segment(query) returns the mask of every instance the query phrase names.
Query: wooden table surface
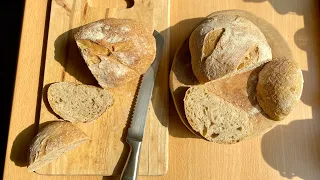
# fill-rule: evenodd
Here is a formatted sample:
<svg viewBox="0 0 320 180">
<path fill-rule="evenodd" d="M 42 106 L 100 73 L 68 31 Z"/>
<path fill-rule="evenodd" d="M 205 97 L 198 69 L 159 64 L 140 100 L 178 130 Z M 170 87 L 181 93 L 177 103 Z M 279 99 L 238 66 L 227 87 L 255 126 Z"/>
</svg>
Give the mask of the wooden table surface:
<svg viewBox="0 0 320 180">
<path fill-rule="evenodd" d="M 320 80 L 319 61 L 320 56 L 319 0 L 313 0 L 189 0 L 171 0 L 170 18 L 171 26 L 168 30 L 171 34 L 170 53 L 170 58 L 172 58 L 176 49 L 188 35 L 196 24 L 200 22 L 202 18 L 214 11 L 230 9 L 241 9 L 249 11 L 267 20 L 277 28 L 288 42 L 292 49 L 295 60 L 299 62 L 303 71 L 305 81 L 303 94 L 300 102 L 293 113 L 277 127 L 268 133 L 260 137 L 245 141 L 235 145 L 223 145 L 213 144 L 194 137 L 182 124 L 175 110 L 172 102 L 170 103 L 169 144 L 169 169 L 167 174 L 163 176 L 143 176 L 138 179 L 216 179 L 220 180 L 237 179 L 270 179 L 274 180 L 287 178 L 315 180 L 320 178 L 320 119 L 319 84 Z M 118 177 L 84 176 L 43 176 L 26 172 L 26 152 L 29 142 L 20 137 L 31 140 L 36 130 L 34 123 L 38 109 L 36 107 L 38 94 L 41 60 L 44 56 L 45 49 L 42 49 L 45 40 L 47 22 L 46 17 L 48 5 L 46 0 L 26 0 L 21 38 L 11 119 L 8 140 L 4 174 L 4 179 L 13 180 L 25 179 L 74 180 L 88 179 L 92 180 L 111 179 L 118 179 Z M 111 0 L 104 0 L 112 6 L 126 5 L 124 3 L 117 3 Z"/>
</svg>

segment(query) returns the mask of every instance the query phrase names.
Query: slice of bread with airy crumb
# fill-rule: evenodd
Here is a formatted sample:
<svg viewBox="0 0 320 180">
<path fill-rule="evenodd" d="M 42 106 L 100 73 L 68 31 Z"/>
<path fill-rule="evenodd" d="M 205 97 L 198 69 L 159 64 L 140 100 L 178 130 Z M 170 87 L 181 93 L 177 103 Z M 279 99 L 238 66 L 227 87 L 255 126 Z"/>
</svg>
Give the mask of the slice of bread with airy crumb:
<svg viewBox="0 0 320 180">
<path fill-rule="evenodd" d="M 104 89 L 93 86 L 77 84 L 69 82 L 58 82 L 60 83 L 55 83 L 49 86 L 47 94 L 48 101 L 53 111 L 58 115 L 65 120 L 72 122 L 81 122 L 83 123 L 90 122 L 98 118 L 103 113 L 107 110 L 106 109 L 113 105 L 114 99 L 111 93 Z"/>
<path fill-rule="evenodd" d="M 238 142 L 243 139 L 247 137 L 252 130 L 252 125 L 249 119 L 249 115 L 244 111 L 235 106 L 209 91 L 206 87 L 201 85 L 191 87 L 187 91 L 184 100 L 184 107 L 186 116 L 189 123 L 194 130 L 198 132 L 204 137 L 208 140 L 213 142 L 229 144 Z"/>
<path fill-rule="evenodd" d="M 29 162 L 28 171 L 35 171 L 58 158 L 64 153 L 71 150 L 75 148 L 89 139 L 86 134 L 70 122 L 60 121 L 52 122 L 39 132 L 33 140 L 30 146 Z"/>
</svg>

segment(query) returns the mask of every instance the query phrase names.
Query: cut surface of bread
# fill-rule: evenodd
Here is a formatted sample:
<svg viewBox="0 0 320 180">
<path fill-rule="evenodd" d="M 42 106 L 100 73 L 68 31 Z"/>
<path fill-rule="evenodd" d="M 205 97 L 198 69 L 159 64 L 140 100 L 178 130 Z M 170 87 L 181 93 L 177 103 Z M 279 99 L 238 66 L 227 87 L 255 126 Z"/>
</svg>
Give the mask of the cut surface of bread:
<svg viewBox="0 0 320 180">
<path fill-rule="evenodd" d="M 28 171 L 30 172 L 35 171 L 48 164 L 61 156 L 62 154 L 75 148 L 89 139 L 86 134 L 81 131 L 81 130 L 71 123 L 62 121 L 57 121 L 51 123 L 45 127 L 36 135 L 32 142 L 30 146 L 29 161 Z"/>
<path fill-rule="evenodd" d="M 263 68 L 259 74 L 259 78 L 257 86 L 257 99 L 259 104 L 262 108 L 272 119 L 277 120 L 281 120 L 285 118 L 293 109 L 297 103 L 300 99 L 302 93 L 303 85 L 303 77 L 302 72 L 298 64 L 294 60 L 284 59 L 276 59 L 266 64 Z"/>
<path fill-rule="evenodd" d="M 104 88 L 114 88 L 125 84 L 131 80 L 138 77 L 146 71 L 153 61 L 155 57 L 156 49 L 155 39 L 141 23 L 128 19 L 122 19 L 108 18 L 93 22 L 83 26 L 78 29 L 74 36 L 79 49 L 84 59 L 90 70 L 100 85 Z"/>
<path fill-rule="evenodd" d="M 48 89 L 47 95 L 48 101 L 51 107 L 55 113 L 65 120 L 72 122 L 84 122 L 82 123 L 90 122 L 97 119 L 100 115 L 106 111 L 106 109 L 113 105 L 114 99 L 111 93 L 104 89 L 93 86 L 77 84 L 69 82 L 59 82 L 50 85 Z"/>
<path fill-rule="evenodd" d="M 184 100 L 184 107 L 186 116 L 189 123 L 194 130 L 198 132 L 204 137 L 208 140 L 219 143 L 224 143 L 229 144 L 238 142 L 246 137 L 251 133 L 252 129 L 252 125 L 246 112 L 239 108 L 226 101 L 220 97 L 208 91 L 206 87 L 202 85 L 198 85 L 189 88 L 186 93 Z"/>
<path fill-rule="evenodd" d="M 248 20 L 237 15 L 221 14 L 208 18 L 195 29 L 190 36 L 189 45 L 191 56 L 192 69 L 199 82 L 203 83 L 222 78 L 230 77 L 230 76 L 251 70 L 271 60 L 272 56 L 271 49 L 265 37 L 258 27 Z"/>
</svg>

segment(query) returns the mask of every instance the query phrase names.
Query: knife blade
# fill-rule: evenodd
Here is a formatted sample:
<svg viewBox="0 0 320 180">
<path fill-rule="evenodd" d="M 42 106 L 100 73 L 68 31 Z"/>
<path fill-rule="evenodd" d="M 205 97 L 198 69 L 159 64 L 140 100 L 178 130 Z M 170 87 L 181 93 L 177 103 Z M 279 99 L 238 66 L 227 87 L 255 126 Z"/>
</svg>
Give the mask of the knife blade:
<svg viewBox="0 0 320 180">
<path fill-rule="evenodd" d="M 149 104 L 151 98 L 155 80 L 158 68 L 161 58 L 164 41 L 163 37 L 155 30 L 153 34 L 156 40 L 156 56 L 154 61 L 147 71 L 143 74 L 136 101 L 130 126 L 128 132 L 126 142 L 130 145 L 130 150 L 128 158 L 124 168 L 121 175 L 121 180 L 134 180 L 137 178 L 138 168 L 138 163 L 141 145 L 144 133 L 145 125 L 146 123 Z"/>
</svg>

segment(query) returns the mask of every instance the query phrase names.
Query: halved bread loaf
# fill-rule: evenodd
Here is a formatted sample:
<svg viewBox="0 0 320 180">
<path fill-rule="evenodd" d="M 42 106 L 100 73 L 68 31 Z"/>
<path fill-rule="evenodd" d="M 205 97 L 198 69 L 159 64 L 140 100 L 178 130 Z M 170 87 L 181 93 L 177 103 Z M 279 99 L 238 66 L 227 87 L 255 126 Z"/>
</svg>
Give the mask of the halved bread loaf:
<svg viewBox="0 0 320 180">
<path fill-rule="evenodd" d="M 131 80 L 138 77 L 145 72 L 154 60 L 156 52 L 156 46 L 155 39 L 151 33 L 150 34 L 144 25 L 134 20 L 128 19 L 122 19 L 108 18 L 93 22 L 83 26 L 78 29 L 74 36 L 77 44 L 82 55 L 91 72 L 103 88 L 114 88 L 125 84 Z"/>
<path fill-rule="evenodd" d="M 205 138 L 210 141 L 221 143 L 225 143 L 229 144 L 238 142 L 248 136 L 252 129 L 252 125 L 250 121 L 247 113 L 241 109 L 235 106 L 209 91 L 206 87 L 201 85 L 191 87 L 187 91 L 184 100 L 184 107 L 186 116 L 189 123 L 193 129 L 201 134 Z"/>
<path fill-rule="evenodd" d="M 84 133 L 78 128 L 69 122 L 65 122 L 61 121 L 62 122 L 54 122 L 49 124 L 36 135 L 32 142 L 30 146 L 29 162 L 28 171 L 32 172 L 42 167 L 60 157 L 62 154 L 75 148 L 89 139 L 85 133 Z"/>
<path fill-rule="evenodd" d="M 251 21 L 237 15 L 220 14 L 207 19 L 196 28 L 191 34 L 189 42 L 189 47 L 191 55 L 192 70 L 199 81 L 203 83 L 221 78 L 225 78 L 240 73 L 251 70 L 271 60 L 272 56 L 271 49 L 265 37 L 258 27 L 254 25 Z"/>
<path fill-rule="evenodd" d="M 286 59 L 276 59 L 266 64 L 263 68 L 259 74 L 259 78 L 257 86 L 257 99 L 259 104 L 262 108 L 272 119 L 277 120 L 281 120 L 285 118 L 292 110 L 301 97 L 303 86 L 303 77 L 302 72 L 298 65 L 295 61 Z"/>
<path fill-rule="evenodd" d="M 114 101 L 113 97 L 111 93 L 104 89 L 93 86 L 77 84 L 69 82 L 59 82 L 50 85 L 48 89 L 47 95 L 48 101 L 51 107 L 55 113 L 65 120 L 72 122 L 84 122 L 82 123 L 90 122 L 96 119 L 103 113 L 107 110 L 106 109 L 113 105 Z"/>
</svg>

